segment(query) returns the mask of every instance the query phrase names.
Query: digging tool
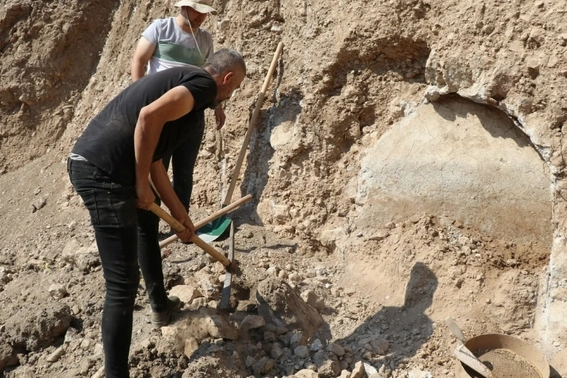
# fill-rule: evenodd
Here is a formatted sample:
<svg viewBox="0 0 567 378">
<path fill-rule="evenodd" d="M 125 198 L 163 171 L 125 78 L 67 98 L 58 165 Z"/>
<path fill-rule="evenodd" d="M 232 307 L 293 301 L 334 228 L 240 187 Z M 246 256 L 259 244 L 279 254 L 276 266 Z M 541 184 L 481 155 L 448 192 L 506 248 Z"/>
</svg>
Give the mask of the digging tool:
<svg viewBox="0 0 567 378">
<path fill-rule="evenodd" d="M 230 233 L 228 259 L 196 235 L 190 240 L 195 244 L 201 248 L 223 264 L 226 268 L 225 277 L 219 309 L 227 310 L 230 305 L 230 295 L 233 271 L 237 271 L 237 266 L 234 257 L 234 223 L 230 222 Z M 182 224 L 172 217 L 154 202 L 151 207 L 151 211 L 165 221 L 178 232 L 182 231 L 186 228 Z M 252 195 L 248 195 L 231 204 L 201 221 L 197 222 L 195 226 L 205 224 L 237 207 L 251 199 Z"/>
<path fill-rule="evenodd" d="M 260 92 L 251 118 L 248 127 L 230 182 L 225 198 L 222 205 L 224 208 L 231 200 L 240 171 L 243 160 L 257 119 L 263 102 L 265 97 L 265 93 L 273 75 L 277 62 L 279 56 L 283 48 L 283 42 L 280 42 L 277 47 L 267 74 Z M 227 228 L 231 223 L 231 219 L 226 217 L 221 217 L 213 222 L 197 229 L 196 233 L 206 241 L 211 241 L 215 240 L 224 233 Z"/>
<path fill-rule="evenodd" d="M 213 247 L 195 235 L 189 240 L 199 247 L 204 251 L 223 264 L 228 271 L 231 267 L 231 261 Z M 169 214 L 155 203 L 152 203 L 150 210 L 159 217 L 168 223 L 175 231 L 180 232 L 185 231 L 185 226 L 178 221 Z"/>
<path fill-rule="evenodd" d="M 196 229 L 204 226 L 211 222 L 213 222 L 218 218 L 237 208 L 252 199 L 252 195 L 248 194 L 240 199 L 235 201 L 228 205 L 224 207 L 220 210 L 214 213 L 202 220 L 194 224 Z M 173 235 L 159 242 L 160 249 L 170 244 L 178 239 L 177 235 Z"/>
<path fill-rule="evenodd" d="M 490 364 L 493 366 L 488 365 L 491 369 L 493 377 L 510 377 L 517 378 L 532 377 L 544 378 L 557 377 L 557 375 L 551 374 L 551 368 L 545 356 L 540 350 L 530 343 L 515 336 L 500 334 L 481 334 L 466 340 L 467 347 L 471 350 L 482 352 L 482 360 L 484 364 Z M 473 373 L 462 362 L 455 364 L 455 378 L 470 378 L 478 375 Z"/>
<path fill-rule="evenodd" d="M 222 291 L 220 304 L 219 308 L 226 311 L 230 306 L 230 294 L 232 279 L 232 270 L 235 269 L 231 269 L 226 271 L 225 278 Z M 231 262 L 231 265 L 235 261 L 234 256 L 234 224 L 232 221 L 230 224 L 229 249 L 228 254 L 228 258 Z"/>
<path fill-rule="evenodd" d="M 485 365 L 465 346 L 466 340 L 462 332 L 454 320 L 450 318 L 446 318 L 446 323 L 450 330 L 453 334 L 458 340 L 458 345 L 454 352 L 455 357 L 460 361 L 481 375 L 486 378 L 493 378 L 492 373 L 489 368 Z"/>
</svg>

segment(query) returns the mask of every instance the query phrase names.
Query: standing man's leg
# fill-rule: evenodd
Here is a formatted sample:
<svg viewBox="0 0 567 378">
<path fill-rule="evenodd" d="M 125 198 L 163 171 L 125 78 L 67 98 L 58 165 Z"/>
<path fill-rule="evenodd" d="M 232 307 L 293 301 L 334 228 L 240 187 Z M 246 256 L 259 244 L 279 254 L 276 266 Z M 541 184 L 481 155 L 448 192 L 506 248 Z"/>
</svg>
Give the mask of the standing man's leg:
<svg viewBox="0 0 567 378">
<path fill-rule="evenodd" d="M 68 169 L 70 179 L 89 211 L 102 264 L 106 287 L 106 292 L 102 320 L 102 336 L 105 359 L 105 374 L 107 378 L 129 378 L 128 359 L 132 331 L 133 309 L 139 281 L 139 270 L 137 262 L 137 222 L 135 192 L 134 187 L 127 187 L 112 183 L 105 173 L 86 161 L 69 160 Z"/>
<path fill-rule="evenodd" d="M 183 143 L 175 149 L 172 155 L 173 183 L 173 187 L 182 204 L 183 204 L 188 211 L 190 203 L 193 183 L 193 172 L 204 133 L 205 123 L 204 113 L 199 120 L 190 126 L 191 130 L 189 137 Z"/>
<path fill-rule="evenodd" d="M 138 227 L 139 242 L 138 255 L 139 263 L 142 273 L 147 293 L 149 297 L 152 311 L 156 312 L 160 312 L 166 309 L 167 303 L 167 297 L 164 285 L 161 254 L 159 245 L 158 234 L 159 218 L 149 210 L 137 209 L 139 222 Z"/>
<path fill-rule="evenodd" d="M 138 209 L 138 231 L 139 239 L 138 258 L 150 304 L 152 311 L 151 321 L 156 326 L 164 326 L 168 324 L 171 318 L 171 314 L 180 307 L 181 301 L 176 297 L 172 296 L 168 298 L 165 290 L 161 253 L 159 245 L 158 234 L 159 218 L 153 212 L 140 209 Z"/>
</svg>

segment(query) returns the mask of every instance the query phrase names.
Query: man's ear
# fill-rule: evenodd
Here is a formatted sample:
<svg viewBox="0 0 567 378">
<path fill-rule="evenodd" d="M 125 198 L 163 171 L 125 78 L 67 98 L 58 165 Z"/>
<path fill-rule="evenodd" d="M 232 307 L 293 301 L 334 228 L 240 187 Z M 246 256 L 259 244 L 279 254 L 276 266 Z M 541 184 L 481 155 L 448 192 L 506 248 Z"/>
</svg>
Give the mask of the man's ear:
<svg viewBox="0 0 567 378">
<path fill-rule="evenodd" d="M 223 78 L 223 84 L 227 84 L 232 78 L 234 76 L 233 72 L 230 71 L 226 73 Z"/>
</svg>

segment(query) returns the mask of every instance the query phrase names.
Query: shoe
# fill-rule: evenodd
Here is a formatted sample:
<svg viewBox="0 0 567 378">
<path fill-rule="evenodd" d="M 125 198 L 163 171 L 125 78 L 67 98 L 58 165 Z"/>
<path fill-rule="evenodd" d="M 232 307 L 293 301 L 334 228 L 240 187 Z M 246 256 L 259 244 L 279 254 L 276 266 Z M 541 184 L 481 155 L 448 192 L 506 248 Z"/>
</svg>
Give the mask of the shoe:
<svg viewBox="0 0 567 378">
<path fill-rule="evenodd" d="M 177 310 L 181 307 L 181 302 L 179 298 L 174 296 L 169 296 L 167 303 L 167 309 L 161 312 L 152 312 L 151 317 L 151 321 L 154 326 L 158 327 L 162 327 L 167 325 L 171 319 L 173 312 Z"/>
</svg>

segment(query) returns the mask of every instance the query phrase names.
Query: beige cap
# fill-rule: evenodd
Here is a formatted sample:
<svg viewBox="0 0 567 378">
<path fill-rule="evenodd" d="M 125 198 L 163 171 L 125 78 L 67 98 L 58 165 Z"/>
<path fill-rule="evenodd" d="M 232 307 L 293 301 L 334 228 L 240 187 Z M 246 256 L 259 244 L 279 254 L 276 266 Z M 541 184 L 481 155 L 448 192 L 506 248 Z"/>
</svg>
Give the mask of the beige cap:
<svg viewBox="0 0 567 378">
<path fill-rule="evenodd" d="M 212 0 L 181 0 L 174 4 L 177 7 L 188 6 L 192 8 L 196 11 L 200 13 L 209 13 L 213 15 L 217 15 L 217 11 L 212 7 Z"/>
</svg>

